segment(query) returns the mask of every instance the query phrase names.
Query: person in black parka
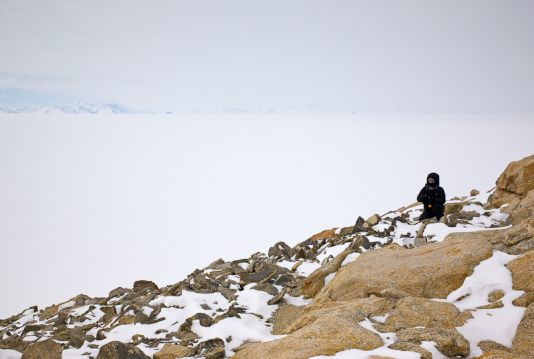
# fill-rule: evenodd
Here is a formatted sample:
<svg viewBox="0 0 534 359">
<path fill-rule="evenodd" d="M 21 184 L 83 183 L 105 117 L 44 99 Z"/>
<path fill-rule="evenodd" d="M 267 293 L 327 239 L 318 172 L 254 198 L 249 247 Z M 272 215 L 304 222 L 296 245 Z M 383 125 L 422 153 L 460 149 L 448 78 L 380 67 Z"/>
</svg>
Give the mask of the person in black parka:
<svg viewBox="0 0 534 359">
<path fill-rule="evenodd" d="M 444 206 L 446 199 L 444 190 L 439 184 L 439 175 L 435 173 L 428 174 L 426 183 L 419 193 L 417 197 L 417 202 L 422 202 L 424 206 L 424 210 L 422 214 L 419 218 L 419 220 L 435 218 L 439 221 L 444 214 Z"/>
</svg>

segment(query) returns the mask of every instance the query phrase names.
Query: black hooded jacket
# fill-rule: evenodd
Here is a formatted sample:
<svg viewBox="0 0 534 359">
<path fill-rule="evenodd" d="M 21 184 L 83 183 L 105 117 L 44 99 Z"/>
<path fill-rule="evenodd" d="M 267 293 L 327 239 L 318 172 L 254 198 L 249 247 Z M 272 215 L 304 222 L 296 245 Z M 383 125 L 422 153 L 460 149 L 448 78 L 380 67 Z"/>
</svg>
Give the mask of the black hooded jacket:
<svg viewBox="0 0 534 359">
<path fill-rule="evenodd" d="M 439 220 L 444 214 L 444 206 L 446 199 L 445 193 L 443 188 L 439 184 L 439 175 L 436 173 L 430 173 L 427 177 L 427 181 L 424 187 L 422 188 L 417 197 L 417 201 L 424 203 L 424 211 L 420 218 L 421 219 L 436 217 Z M 432 178 L 436 181 L 432 186 L 428 183 L 428 178 Z"/>
</svg>

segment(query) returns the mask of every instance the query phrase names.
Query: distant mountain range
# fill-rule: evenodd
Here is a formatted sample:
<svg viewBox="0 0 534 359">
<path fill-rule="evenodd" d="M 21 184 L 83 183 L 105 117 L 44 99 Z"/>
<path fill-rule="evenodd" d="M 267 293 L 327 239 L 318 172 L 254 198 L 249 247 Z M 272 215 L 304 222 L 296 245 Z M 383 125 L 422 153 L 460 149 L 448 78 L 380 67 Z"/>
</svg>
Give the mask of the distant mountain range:
<svg viewBox="0 0 534 359">
<path fill-rule="evenodd" d="M 117 103 L 105 102 L 99 102 L 97 103 L 80 103 L 74 106 L 47 106 L 37 107 L 33 106 L 13 107 L 0 107 L 0 113 L 69 113 L 67 114 L 76 113 L 98 114 L 105 113 L 129 113 L 130 111 L 125 107 Z"/>
<path fill-rule="evenodd" d="M 363 112 L 349 108 L 324 105 L 318 105 L 310 104 L 306 105 L 264 106 L 229 106 L 218 108 L 211 108 L 191 107 L 181 108 L 165 111 L 135 110 L 114 102 L 95 102 L 93 103 L 79 103 L 76 105 L 54 106 L 0 106 L 0 113 L 41 113 L 45 114 L 52 113 L 63 113 L 67 114 L 82 113 L 86 114 L 133 113 L 187 114 L 295 114 L 299 113 L 318 114 L 323 113 L 354 114 Z M 364 111 L 371 114 L 377 111 Z"/>
</svg>

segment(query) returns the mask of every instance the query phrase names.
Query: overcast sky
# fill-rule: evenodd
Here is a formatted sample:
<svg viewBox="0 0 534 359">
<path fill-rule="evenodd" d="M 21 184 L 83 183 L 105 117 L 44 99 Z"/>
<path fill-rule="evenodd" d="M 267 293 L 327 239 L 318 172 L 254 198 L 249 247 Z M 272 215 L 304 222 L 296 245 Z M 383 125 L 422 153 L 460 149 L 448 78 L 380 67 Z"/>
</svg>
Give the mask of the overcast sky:
<svg viewBox="0 0 534 359">
<path fill-rule="evenodd" d="M 534 112 L 534 2 L 529 0 L 495 0 L 449 1 L 415 0 L 404 1 L 386 0 L 359 1 L 317 0 L 227 0 L 223 1 L 141 0 L 1 0 L 0 5 L 0 105 L 46 104 L 69 104 L 78 101 L 116 101 L 133 109 L 180 110 L 195 107 L 204 111 L 225 107 L 278 106 L 303 106 L 309 104 L 363 111 L 394 112 Z"/>
</svg>

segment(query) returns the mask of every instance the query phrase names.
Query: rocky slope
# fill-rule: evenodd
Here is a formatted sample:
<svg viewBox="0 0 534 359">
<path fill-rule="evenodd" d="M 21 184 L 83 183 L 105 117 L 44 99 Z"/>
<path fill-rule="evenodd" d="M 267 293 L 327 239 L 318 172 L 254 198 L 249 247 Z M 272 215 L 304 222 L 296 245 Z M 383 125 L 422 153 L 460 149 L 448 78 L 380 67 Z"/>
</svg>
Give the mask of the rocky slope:
<svg viewBox="0 0 534 359">
<path fill-rule="evenodd" d="M 447 201 L 445 223 L 429 223 L 422 229 L 417 219 L 423 208 L 416 203 L 382 215 L 373 215 L 368 219 L 358 218 L 354 226 L 325 230 L 292 247 L 282 242 L 276 244 L 265 253 L 256 253 L 245 259 L 228 262 L 219 259 L 202 269 L 197 269 L 181 282 L 160 288 L 151 281 L 139 280 L 130 288 L 115 288 L 105 297 L 92 298 L 81 294 L 61 303 L 42 309 L 31 307 L 0 322 L 0 358 L 156 358 L 330 358 L 436 358 L 459 357 L 500 358 L 534 358 L 534 190 L 534 155 L 508 165 L 497 181 L 497 187 L 484 194 L 474 190 L 469 195 Z"/>
</svg>

